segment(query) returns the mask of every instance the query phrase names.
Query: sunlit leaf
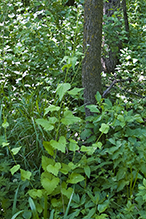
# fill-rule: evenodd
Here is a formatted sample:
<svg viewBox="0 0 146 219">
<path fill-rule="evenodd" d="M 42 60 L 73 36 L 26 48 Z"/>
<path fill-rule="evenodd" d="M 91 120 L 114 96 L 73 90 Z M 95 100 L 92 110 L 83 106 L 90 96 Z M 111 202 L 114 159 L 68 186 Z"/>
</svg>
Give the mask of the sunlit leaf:
<svg viewBox="0 0 146 219">
<path fill-rule="evenodd" d="M 43 187 L 47 192 L 49 194 L 51 194 L 53 191 L 57 186 L 60 180 L 59 178 L 55 177 L 51 180 L 47 178 L 43 178 L 41 179 L 41 183 Z"/>
<path fill-rule="evenodd" d="M 69 177 L 69 179 L 67 181 L 68 183 L 75 184 L 84 180 L 84 177 L 80 174 L 76 173 L 72 173 Z"/>
<path fill-rule="evenodd" d="M 99 129 L 102 133 L 107 134 L 109 130 L 109 125 L 104 123 L 102 123 L 101 126 L 101 128 Z"/>
<path fill-rule="evenodd" d="M 30 180 L 30 178 L 32 174 L 30 171 L 26 171 L 22 169 L 20 169 L 21 175 L 21 179 L 22 181 L 29 180 Z"/>
<path fill-rule="evenodd" d="M 61 101 L 66 92 L 71 88 L 71 85 L 68 83 L 62 83 L 64 84 L 59 84 L 56 90 L 56 92 L 59 96 L 60 101 Z"/>
<path fill-rule="evenodd" d="M 57 149 L 64 153 L 65 153 L 66 141 L 65 137 L 63 136 L 60 137 L 58 142 L 54 140 L 51 140 L 50 142 L 51 146 L 55 149 Z"/>
<path fill-rule="evenodd" d="M 64 113 L 64 117 L 61 119 L 61 122 L 65 125 L 70 125 L 75 123 L 80 122 L 81 119 L 80 118 L 73 115 L 71 111 L 67 110 L 69 111 L 65 111 Z"/>
<path fill-rule="evenodd" d="M 10 169 L 12 175 L 20 169 L 20 165 L 19 164 L 14 166 Z"/>
<path fill-rule="evenodd" d="M 42 126 L 46 131 L 50 131 L 54 129 L 54 126 L 46 119 L 36 119 L 36 123 Z"/>
</svg>

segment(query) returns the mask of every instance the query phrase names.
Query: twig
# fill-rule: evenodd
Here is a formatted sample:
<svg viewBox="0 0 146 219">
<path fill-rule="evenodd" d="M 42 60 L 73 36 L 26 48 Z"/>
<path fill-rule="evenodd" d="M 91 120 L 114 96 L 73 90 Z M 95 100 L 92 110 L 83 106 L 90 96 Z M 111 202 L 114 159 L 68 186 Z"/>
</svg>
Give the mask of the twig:
<svg viewBox="0 0 146 219">
<path fill-rule="evenodd" d="M 119 82 L 131 81 L 131 78 L 127 78 L 129 79 L 115 79 L 107 89 L 103 92 L 102 97 L 105 98 L 105 97 L 109 92 L 114 85 L 115 84 Z"/>
</svg>

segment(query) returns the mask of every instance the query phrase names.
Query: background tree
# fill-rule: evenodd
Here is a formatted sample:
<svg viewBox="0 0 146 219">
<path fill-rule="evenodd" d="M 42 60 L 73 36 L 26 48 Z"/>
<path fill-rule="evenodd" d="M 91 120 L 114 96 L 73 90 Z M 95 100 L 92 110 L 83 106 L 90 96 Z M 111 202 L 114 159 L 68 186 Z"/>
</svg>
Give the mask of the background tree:
<svg viewBox="0 0 146 219">
<path fill-rule="evenodd" d="M 96 103 L 95 95 L 97 91 L 101 92 L 101 49 L 102 33 L 102 29 L 103 7 L 103 1 L 101 0 L 85 0 L 84 9 L 84 32 L 83 47 L 85 56 L 83 61 L 82 70 L 82 82 L 84 89 L 84 100 L 85 106 L 87 105 Z M 90 111 L 85 107 L 86 116 L 90 116 Z"/>
</svg>

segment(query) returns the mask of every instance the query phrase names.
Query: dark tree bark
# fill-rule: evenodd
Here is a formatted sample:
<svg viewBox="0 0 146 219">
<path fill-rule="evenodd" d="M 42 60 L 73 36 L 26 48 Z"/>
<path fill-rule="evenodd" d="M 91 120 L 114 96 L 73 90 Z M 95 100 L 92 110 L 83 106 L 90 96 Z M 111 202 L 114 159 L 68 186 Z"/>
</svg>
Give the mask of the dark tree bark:
<svg viewBox="0 0 146 219">
<path fill-rule="evenodd" d="M 128 43 L 129 33 L 129 25 L 127 11 L 126 4 L 126 0 L 123 0 L 122 2 L 123 12 L 125 25 L 125 29 L 127 33 L 127 41 Z"/>
<path fill-rule="evenodd" d="M 102 70 L 107 73 L 110 73 L 115 71 L 115 68 L 118 63 L 118 58 L 120 50 L 122 46 L 122 44 L 120 40 L 119 41 L 119 36 L 114 33 L 114 29 L 113 28 L 114 38 L 112 35 L 112 39 L 111 37 L 110 42 L 107 41 L 106 36 L 104 36 L 103 41 L 103 46 L 104 48 L 104 43 L 108 44 L 108 49 L 107 54 L 102 56 L 101 63 L 102 61 Z M 111 17 L 117 9 L 121 8 L 120 0 L 108 0 L 110 1 L 105 1 L 104 6 L 103 12 L 107 17 Z"/>
<path fill-rule="evenodd" d="M 84 9 L 84 37 L 83 48 L 85 56 L 83 60 L 82 69 L 82 82 L 84 89 L 84 98 L 85 110 L 86 116 L 92 115 L 91 114 L 87 107 L 85 106 L 91 104 L 96 104 L 95 93 L 96 95 L 97 91 L 101 92 L 101 52 L 102 30 L 103 8 L 103 0 L 85 0 Z"/>
</svg>

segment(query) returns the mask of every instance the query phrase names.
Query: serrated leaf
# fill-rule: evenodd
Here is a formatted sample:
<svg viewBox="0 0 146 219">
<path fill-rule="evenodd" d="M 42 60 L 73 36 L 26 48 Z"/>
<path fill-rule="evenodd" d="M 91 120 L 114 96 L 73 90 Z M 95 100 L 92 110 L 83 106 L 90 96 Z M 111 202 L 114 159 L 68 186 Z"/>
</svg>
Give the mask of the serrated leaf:
<svg viewBox="0 0 146 219">
<path fill-rule="evenodd" d="M 43 187 L 47 192 L 49 194 L 51 194 L 57 186 L 59 183 L 60 179 L 56 177 L 55 177 L 51 180 L 50 180 L 47 178 L 43 178 L 41 179 L 41 183 Z"/>
<path fill-rule="evenodd" d="M 100 127 L 99 131 L 105 134 L 107 134 L 109 130 L 109 125 L 104 123 L 102 123 L 101 125 L 101 129 Z"/>
<path fill-rule="evenodd" d="M 58 119 L 55 117 L 49 117 L 49 121 L 52 125 L 56 123 L 57 121 L 58 123 Z"/>
<path fill-rule="evenodd" d="M 44 147 L 48 153 L 49 154 L 52 156 L 54 156 L 54 150 L 50 143 L 51 142 L 48 142 L 44 141 L 43 144 Z"/>
<path fill-rule="evenodd" d="M 62 163 L 62 169 L 61 167 L 60 172 L 62 172 L 64 174 L 68 174 L 68 173 L 71 169 L 71 167 L 69 165 Z"/>
<path fill-rule="evenodd" d="M 51 105 L 49 107 L 45 108 L 45 112 L 44 114 L 45 116 L 48 112 L 59 111 L 60 109 L 60 107 L 59 106 Z"/>
<path fill-rule="evenodd" d="M 60 137 L 58 142 L 54 140 L 51 140 L 50 143 L 53 148 L 59 150 L 64 153 L 65 153 L 66 141 L 65 137 L 63 136 Z"/>
<path fill-rule="evenodd" d="M 84 180 L 84 177 L 80 174 L 76 173 L 72 173 L 69 177 L 69 179 L 67 181 L 68 183 L 75 184 Z"/>
<path fill-rule="evenodd" d="M 85 89 L 83 88 L 75 88 L 77 87 L 73 88 L 72 90 L 68 91 L 68 94 L 72 95 L 76 95 L 81 91 Z"/>
<path fill-rule="evenodd" d="M 19 147 L 15 148 L 11 149 L 11 150 L 13 154 L 14 155 L 15 155 L 20 151 L 21 147 Z"/>
<path fill-rule="evenodd" d="M 42 156 L 42 167 L 44 171 L 48 170 L 46 169 L 49 164 L 54 165 L 55 165 L 55 161 L 52 159 L 45 156 Z"/>
<path fill-rule="evenodd" d="M 71 88 L 71 85 L 68 83 L 62 83 L 64 84 L 59 84 L 56 90 L 56 92 L 59 96 L 60 101 L 61 101 L 66 92 Z"/>
<path fill-rule="evenodd" d="M 50 131 L 54 129 L 54 126 L 46 119 L 36 119 L 36 123 L 42 126 L 46 131 Z"/>
<path fill-rule="evenodd" d="M 60 169 L 61 169 L 61 165 L 58 161 L 58 163 L 55 163 L 55 165 L 51 165 L 51 164 L 46 167 L 46 170 L 51 173 L 55 175 L 56 176 L 57 176 Z"/>
<path fill-rule="evenodd" d="M 10 171 L 12 175 L 20 169 L 20 165 L 19 164 L 14 166 L 10 169 Z"/>
<path fill-rule="evenodd" d="M 61 122 L 65 125 L 69 125 L 79 122 L 81 119 L 80 118 L 73 115 L 71 111 L 68 110 L 64 112 L 64 116 L 61 120 Z"/>
<path fill-rule="evenodd" d="M 42 190 L 38 189 L 39 190 L 35 189 L 32 189 L 28 191 L 28 193 L 32 198 L 36 199 L 37 197 L 40 198 L 41 198 L 43 194 Z"/>
<path fill-rule="evenodd" d="M 20 169 L 21 177 L 22 182 L 23 181 L 28 180 L 30 180 L 30 178 L 32 174 L 30 171 L 26 171 L 22 169 Z"/>
<path fill-rule="evenodd" d="M 62 189 L 61 191 L 63 195 L 64 195 L 69 199 L 71 197 L 73 190 L 71 187 L 67 189 L 63 188 Z"/>
</svg>

